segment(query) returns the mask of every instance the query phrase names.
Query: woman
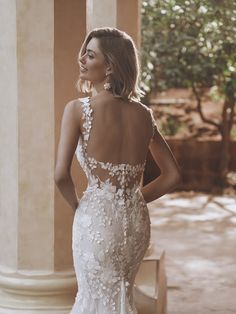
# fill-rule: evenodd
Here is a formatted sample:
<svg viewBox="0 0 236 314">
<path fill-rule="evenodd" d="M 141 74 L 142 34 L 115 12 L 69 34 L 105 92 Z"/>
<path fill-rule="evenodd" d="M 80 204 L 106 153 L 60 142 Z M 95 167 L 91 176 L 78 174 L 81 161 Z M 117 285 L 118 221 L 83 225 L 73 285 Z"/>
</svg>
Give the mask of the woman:
<svg viewBox="0 0 236 314">
<path fill-rule="evenodd" d="M 71 314 L 118 314 L 131 314 L 137 313 L 134 303 L 132 292 L 135 275 L 149 245 L 150 237 L 150 221 L 147 204 L 175 188 L 180 181 L 180 172 L 176 161 L 167 144 L 157 129 L 151 110 L 139 101 L 140 91 L 137 85 L 139 72 L 137 52 L 132 39 L 126 33 L 114 28 L 98 28 L 89 33 L 83 44 L 79 55 L 80 77 L 78 84 L 81 91 L 88 92 L 93 91 L 93 96 L 70 101 L 65 107 L 62 120 L 55 175 L 55 182 L 63 195 L 75 212 L 73 227 L 73 258 L 79 289 Z M 88 179 L 88 186 L 81 199 L 78 199 L 70 173 L 71 163 L 75 152 Z M 140 184 L 149 148 L 161 171 L 161 175 L 143 188 Z"/>
</svg>

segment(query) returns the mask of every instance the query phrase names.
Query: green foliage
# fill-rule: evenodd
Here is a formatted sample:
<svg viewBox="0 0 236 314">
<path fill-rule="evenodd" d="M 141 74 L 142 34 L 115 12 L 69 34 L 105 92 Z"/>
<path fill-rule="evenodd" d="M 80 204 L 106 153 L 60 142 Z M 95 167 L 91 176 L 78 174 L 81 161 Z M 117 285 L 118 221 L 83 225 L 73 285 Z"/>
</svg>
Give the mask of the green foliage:
<svg viewBox="0 0 236 314">
<path fill-rule="evenodd" d="M 232 130 L 231 128 L 231 134 L 230 134 L 232 139 L 235 140 L 236 140 L 236 126 L 233 126 Z"/>
<path fill-rule="evenodd" d="M 230 93 L 235 93 L 236 89 L 236 2 L 232 0 L 227 1 L 217 0 L 152 0 L 146 1 L 142 0 L 142 48 L 141 52 L 142 56 L 142 87 L 147 93 L 154 90 L 159 91 L 174 87 L 190 87 L 194 84 L 200 87 L 208 87 L 217 86 L 219 93 L 226 95 Z"/>
<path fill-rule="evenodd" d="M 173 116 L 168 116 L 166 122 L 161 125 L 161 130 L 163 134 L 164 135 L 173 136 L 177 134 L 179 130 L 182 125 L 182 123 Z"/>
<path fill-rule="evenodd" d="M 213 88 L 212 86 L 209 92 L 209 95 L 211 100 L 214 101 L 218 102 L 219 101 L 223 101 L 222 93 L 221 95 L 219 92 L 219 90 L 217 86 L 213 86 Z"/>
</svg>

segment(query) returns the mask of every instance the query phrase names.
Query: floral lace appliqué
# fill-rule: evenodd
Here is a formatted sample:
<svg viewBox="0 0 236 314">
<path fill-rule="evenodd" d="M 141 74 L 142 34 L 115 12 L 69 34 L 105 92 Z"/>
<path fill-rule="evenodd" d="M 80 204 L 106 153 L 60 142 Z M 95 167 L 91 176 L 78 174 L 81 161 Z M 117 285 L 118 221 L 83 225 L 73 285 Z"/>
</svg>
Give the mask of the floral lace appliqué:
<svg viewBox="0 0 236 314">
<path fill-rule="evenodd" d="M 74 265 L 78 282 L 78 291 L 71 314 L 137 314 L 132 293 L 132 289 L 135 275 L 149 245 L 150 237 L 150 220 L 147 207 L 140 192 L 140 181 L 145 167 L 145 163 L 133 165 L 125 163 L 116 164 L 109 162 L 99 161 L 87 154 L 87 148 L 93 122 L 93 111 L 88 97 L 80 99 L 83 112 L 83 133 L 79 140 L 76 152 L 77 157 L 88 179 L 88 184 L 75 214 L 73 225 L 73 253 Z M 103 179 L 99 176 L 102 171 Z"/>
</svg>

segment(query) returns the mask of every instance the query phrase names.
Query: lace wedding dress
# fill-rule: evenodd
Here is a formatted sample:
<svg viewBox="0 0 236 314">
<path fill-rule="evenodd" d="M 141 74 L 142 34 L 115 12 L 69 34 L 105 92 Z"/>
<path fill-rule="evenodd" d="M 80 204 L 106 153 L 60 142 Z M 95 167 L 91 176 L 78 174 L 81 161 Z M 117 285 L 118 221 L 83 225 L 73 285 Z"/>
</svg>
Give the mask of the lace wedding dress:
<svg viewBox="0 0 236 314">
<path fill-rule="evenodd" d="M 141 262 L 149 245 L 150 237 L 150 220 L 147 206 L 140 191 L 140 183 L 144 169 L 145 163 L 136 164 L 103 162 L 97 160 L 88 154 L 87 149 L 93 124 L 93 110 L 90 103 L 90 97 L 80 98 L 83 114 L 83 133 L 80 137 L 75 153 L 88 179 L 88 185 L 80 201 L 74 217 L 73 228 L 73 239 L 72 243 L 74 266 L 78 284 L 78 290 L 73 307 L 69 314 L 138 314 L 134 304 L 132 291 L 135 277 Z"/>
</svg>

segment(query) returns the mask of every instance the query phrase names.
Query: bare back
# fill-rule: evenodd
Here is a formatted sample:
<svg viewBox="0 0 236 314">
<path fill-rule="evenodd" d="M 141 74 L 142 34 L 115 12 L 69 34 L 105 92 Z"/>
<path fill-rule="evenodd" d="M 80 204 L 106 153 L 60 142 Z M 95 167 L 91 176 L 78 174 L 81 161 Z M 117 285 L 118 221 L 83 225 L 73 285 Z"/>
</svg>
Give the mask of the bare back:
<svg viewBox="0 0 236 314">
<path fill-rule="evenodd" d="M 87 176 L 89 183 L 94 182 L 99 185 L 106 182 L 109 182 L 118 189 L 122 189 L 122 193 L 139 188 L 146 161 L 146 157 L 150 140 L 153 134 L 153 125 L 151 117 L 150 110 L 140 103 L 132 102 L 125 102 L 112 96 L 103 97 L 99 96 L 91 99 L 88 97 L 79 99 L 81 103 L 79 106 L 80 111 L 80 122 L 81 134 L 76 152 L 79 161 Z"/>
<path fill-rule="evenodd" d="M 112 96 L 106 97 L 98 97 L 90 100 L 90 104 L 93 111 L 93 122 L 88 143 L 87 150 L 88 155 L 100 161 L 109 162 L 116 164 L 125 163 L 134 165 L 144 163 L 147 153 L 150 140 L 152 136 L 152 126 L 150 117 L 150 113 L 147 107 L 137 102 L 127 102 L 117 99 Z"/>
</svg>

